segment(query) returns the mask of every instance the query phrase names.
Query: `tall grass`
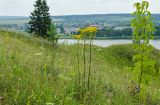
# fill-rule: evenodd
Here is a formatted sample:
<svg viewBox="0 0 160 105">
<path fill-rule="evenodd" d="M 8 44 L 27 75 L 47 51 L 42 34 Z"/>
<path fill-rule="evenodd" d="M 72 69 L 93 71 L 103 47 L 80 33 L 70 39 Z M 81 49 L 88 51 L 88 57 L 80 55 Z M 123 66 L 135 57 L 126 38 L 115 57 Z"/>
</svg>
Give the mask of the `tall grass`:
<svg viewBox="0 0 160 105">
<path fill-rule="evenodd" d="M 79 52 L 83 53 L 83 47 L 81 44 L 75 45 L 64 45 L 62 44 L 56 49 L 52 47 L 52 43 L 42 39 L 24 36 L 13 32 L 0 31 L 0 97 L 3 97 L 3 100 L 0 100 L 0 105 L 45 105 L 49 104 L 54 103 L 54 105 L 78 105 L 83 103 L 83 105 L 136 105 L 145 104 L 144 101 L 146 98 L 144 94 L 150 93 L 152 98 L 151 103 L 154 104 L 159 104 L 160 93 L 159 88 L 160 86 L 158 77 L 151 75 L 151 81 L 148 85 L 142 84 L 144 91 L 141 96 L 137 96 L 137 98 L 133 98 L 130 94 L 128 86 L 130 86 L 131 74 L 129 70 L 128 72 L 128 67 L 132 66 L 131 58 L 136 52 L 128 45 L 121 45 L 104 48 L 93 46 L 94 50 L 92 53 L 92 74 L 95 77 L 91 79 L 90 91 L 83 98 L 77 99 L 77 95 L 79 94 L 78 85 L 74 82 L 78 81 L 76 73 L 77 71 L 77 45 L 79 50 Z M 157 61 L 157 65 L 160 64 L 160 53 L 158 50 L 154 50 L 151 56 Z M 79 55 L 79 69 L 82 74 L 83 72 L 83 57 Z M 88 57 L 90 50 L 86 48 L 86 54 Z M 90 61 L 87 56 L 86 61 Z M 90 65 L 86 62 L 87 67 Z M 89 48 L 89 44 L 85 46 Z M 159 69 L 160 67 L 158 66 L 156 68 Z M 81 76 L 81 82 L 83 77 Z M 88 95 L 90 96 L 88 100 Z"/>
</svg>

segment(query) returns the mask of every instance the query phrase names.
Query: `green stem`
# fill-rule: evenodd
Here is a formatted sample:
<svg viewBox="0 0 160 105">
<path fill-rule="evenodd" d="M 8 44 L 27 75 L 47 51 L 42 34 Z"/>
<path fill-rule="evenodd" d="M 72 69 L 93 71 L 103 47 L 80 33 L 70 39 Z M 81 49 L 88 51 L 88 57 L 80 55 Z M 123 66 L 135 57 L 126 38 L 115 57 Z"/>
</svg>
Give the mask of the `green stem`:
<svg viewBox="0 0 160 105">
<path fill-rule="evenodd" d="M 78 66 L 77 64 L 78 68 L 78 72 L 79 82 L 79 86 L 80 84 L 81 76 L 79 64 L 80 63 L 79 58 L 79 51 L 78 53 L 79 47 L 78 48 L 79 44 L 79 40 L 78 39 L 77 51 L 77 62 Z"/>
<path fill-rule="evenodd" d="M 84 87 L 85 89 L 85 84 L 86 72 L 86 40 L 84 38 L 84 45 L 83 49 L 84 53 L 83 51 L 84 63 L 84 72 L 83 77 L 84 81 L 83 79 L 84 83 Z"/>
<path fill-rule="evenodd" d="M 88 91 L 90 88 L 90 82 L 91 70 L 92 58 L 92 41 L 90 39 L 90 53 L 89 66 L 88 79 Z"/>
<path fill-rule="evenodd" d="M 139 81 L 139 87 L 141 91 L 141 84 L 143 72 L 144 67 L 143 69 L 143 65 L 144 53 L 144 48 L 142 49 L 142 53 L 141 66 L 141 71 Z M 142 46 L 144 44 L 143 42 Z"/>
</svg>

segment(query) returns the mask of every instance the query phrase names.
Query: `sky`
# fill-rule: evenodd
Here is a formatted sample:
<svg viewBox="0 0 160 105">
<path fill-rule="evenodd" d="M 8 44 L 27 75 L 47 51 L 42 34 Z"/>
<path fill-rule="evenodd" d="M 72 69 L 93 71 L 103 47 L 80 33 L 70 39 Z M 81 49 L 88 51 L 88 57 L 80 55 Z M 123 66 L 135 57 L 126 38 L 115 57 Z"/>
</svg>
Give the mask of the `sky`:
<svg viewBox="0 0 160 105">
<path fill-rule="evenodd" d="M 120 13 L 130 13 L 134 11 L 133 4 L 138 1 L 143 1 L 141 0 L 47 0 L 48 5 L 50 8 L 50 14 L 54 16 L 61 15 L 68 15 L 93 14 L 103 14 Z M 11 16 L 29 16 L 31 11 L 33 11 L 34 8 L 33 5 L 35 1 L 36 0 L 0 0 L 0 15 Z M 149 10 L 153 13 L 160 13 L 160 0 L 146 0 L 150 2 L 150 6 Z"/>
</svg>

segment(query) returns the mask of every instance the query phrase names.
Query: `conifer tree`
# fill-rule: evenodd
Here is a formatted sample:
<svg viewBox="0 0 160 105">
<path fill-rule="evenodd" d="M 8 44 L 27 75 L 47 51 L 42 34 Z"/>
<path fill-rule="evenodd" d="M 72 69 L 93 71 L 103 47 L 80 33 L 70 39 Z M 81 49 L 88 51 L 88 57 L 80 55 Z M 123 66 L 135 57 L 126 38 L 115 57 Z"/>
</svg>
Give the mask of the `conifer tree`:
<svg viewBox="0 0 160 105">
<path fill-rule="evenodd" d="M 47 32 L 50 28 L 51 23 L 52 21 L 51 17 L 49 13 L 49 6 L 48 8 L 46 0 L 37 0 L 34 5 L 35 8 L 33 12 L 31 13 L 30 18 L 29 25 L 30 25 L 29 29 L 29 33 L 35 34 L 40 36 L 43 37 L 48 37 Z"/>
</svg>

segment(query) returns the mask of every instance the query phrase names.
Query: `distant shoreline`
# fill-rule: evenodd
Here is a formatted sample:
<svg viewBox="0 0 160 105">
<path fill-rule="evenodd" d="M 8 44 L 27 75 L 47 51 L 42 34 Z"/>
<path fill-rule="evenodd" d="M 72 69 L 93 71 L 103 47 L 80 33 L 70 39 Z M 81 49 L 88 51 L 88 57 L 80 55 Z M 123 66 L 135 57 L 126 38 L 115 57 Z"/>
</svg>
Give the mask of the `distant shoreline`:
<svg viewBox="0 0 160 105">
<path fill-rule="evenodd" d="M 116 38 L 104 37 L 106 38 L 102 37 L 98 37 L 93 40 L 132 40 L 131 36 L 130 38 Z M 61 38 L 58 39 L 74 39 L 72 38 L 68 38 L 61 37 Z M 156 38 L 153 40 L 160 40 L 160 37 Z"/>
</svg>

